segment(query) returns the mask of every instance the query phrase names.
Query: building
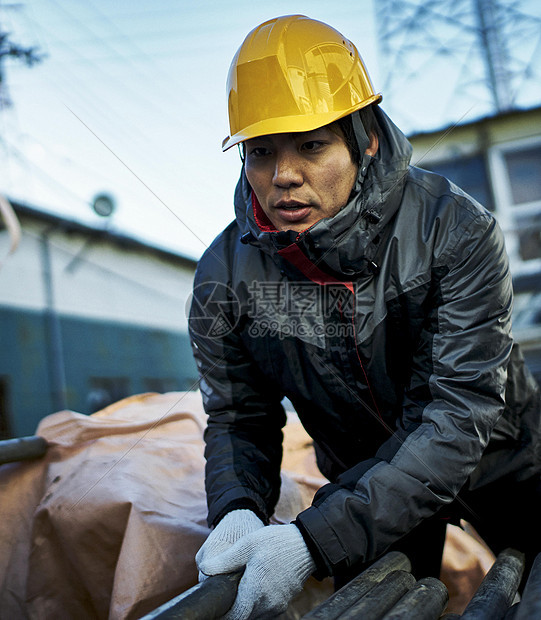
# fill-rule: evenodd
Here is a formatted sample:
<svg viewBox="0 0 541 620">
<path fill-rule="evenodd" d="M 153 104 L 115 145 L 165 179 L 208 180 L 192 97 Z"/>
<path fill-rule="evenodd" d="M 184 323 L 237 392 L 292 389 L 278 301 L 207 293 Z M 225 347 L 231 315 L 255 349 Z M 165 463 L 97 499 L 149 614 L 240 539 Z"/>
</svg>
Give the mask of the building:
<svg viewBox="0 0 541 620">
<path fill-rule="evenodd" d="M 414 149 L 413 161 L 417 166 L 443 174 L 495 213 L 504 233 L 514 280 L 515 295 L 514 332 L 537 379 L 541 382 L 541 107 L 524 110 L 516 110 L 433 132 L 409 136 Z"/>
<path fill-rule="evenodd" d="M 22 240 L 15 253 L 5 260 L 0 271 L 0 435 L 6 437 L 33 434 L 40 419 L 46 415 L 65 408 L 84 413 L 91 413 L 123 397 L 140 392 L 197 389 L 197 374 L 188 338 L 186 307 L 190 295 L 196 261 L 178 254 L 163 250 L 106 229 L 88 226 L 20 204 L 12 204 L 22 226 Z M 7 230 L 0 228 L 0 247 L 3 253 L 8 249 Z"/>
</svg>

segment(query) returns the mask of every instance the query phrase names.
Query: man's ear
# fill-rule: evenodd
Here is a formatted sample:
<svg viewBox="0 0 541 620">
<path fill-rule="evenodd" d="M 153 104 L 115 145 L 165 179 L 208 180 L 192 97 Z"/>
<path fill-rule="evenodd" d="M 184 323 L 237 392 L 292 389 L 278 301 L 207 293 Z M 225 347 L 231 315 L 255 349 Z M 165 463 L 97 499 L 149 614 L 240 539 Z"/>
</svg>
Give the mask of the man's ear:
<svg viewBox="0 0 541 620">
<path fill-rule="evenodd" d="M 373 157 L 377 152 L 379 145 L 379 140 L 378 136 L 376 132 L 372 131 L 370 134 L 370 142 L 368 147 L 365 152 L 367 154 Z"/>
</svg>

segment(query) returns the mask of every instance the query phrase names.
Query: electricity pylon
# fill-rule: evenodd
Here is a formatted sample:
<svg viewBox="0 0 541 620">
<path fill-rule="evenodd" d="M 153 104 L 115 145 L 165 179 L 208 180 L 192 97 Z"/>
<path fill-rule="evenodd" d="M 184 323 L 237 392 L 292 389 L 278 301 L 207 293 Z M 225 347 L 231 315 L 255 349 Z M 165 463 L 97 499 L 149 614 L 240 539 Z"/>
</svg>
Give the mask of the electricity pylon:
<svg viewBox="0 0 541 620">
<path fill-rule="evenodd" d="M 395 115 L 414 118 L 410 108 L 426 105 L 426 96 L 435 102 L 439 95 L 439 102 L 431 104 L 431 110 L 439 106 L 446 119 L 439 122 L 457 121 L 468 105 L 455 105 L 461 101 L 478 102 L 474 116 L 504 112 L 519 107 L 541 104 L 541 3 L 524 0 L 376 0 L 375 8 L 382 63 L 382 89 L 385 103 L 395 111 Z"/>
</svg>

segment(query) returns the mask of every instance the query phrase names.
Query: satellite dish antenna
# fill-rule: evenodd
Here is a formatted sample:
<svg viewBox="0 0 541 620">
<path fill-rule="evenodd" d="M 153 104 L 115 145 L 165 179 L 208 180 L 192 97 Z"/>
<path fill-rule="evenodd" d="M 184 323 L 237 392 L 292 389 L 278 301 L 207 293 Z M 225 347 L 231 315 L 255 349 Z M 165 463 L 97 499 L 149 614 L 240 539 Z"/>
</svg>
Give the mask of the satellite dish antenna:
<svg viewBox="0 0 541 620">
<path fill-rule="evenodd" d="M 115 202 L 112 196 L 106 193 L 102 193 L 95 196 L 92 202 L 92 208 L 96 214 L 102 217 L 110 217 L 113 213 L 115 209 Z"/>
</svg>

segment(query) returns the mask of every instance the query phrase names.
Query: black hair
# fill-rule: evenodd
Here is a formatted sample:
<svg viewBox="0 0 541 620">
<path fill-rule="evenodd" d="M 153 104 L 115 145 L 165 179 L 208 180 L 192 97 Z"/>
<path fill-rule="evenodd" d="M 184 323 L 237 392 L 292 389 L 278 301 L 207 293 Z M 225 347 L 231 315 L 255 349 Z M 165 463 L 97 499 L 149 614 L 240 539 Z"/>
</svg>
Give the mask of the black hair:
<svg viewBox="0 0 541 620">
<path fill-rule="evenodd" d="M 338 125 L 343 135 L 351 155 L 353 161 L 358 164 L 361 160 L 361 156 L 357 142 L 355 137 L 351 115 L 349 115 L 337 120 L 334 124 Z M 380 131 L 374 109 L 377 104 L 372 104 L 366 107 L 362 108 L 357 112 L 352 113 L 359 114 L 367 135 L 370 136 L 373 132 L 379 137 Z"/>
</svg>

